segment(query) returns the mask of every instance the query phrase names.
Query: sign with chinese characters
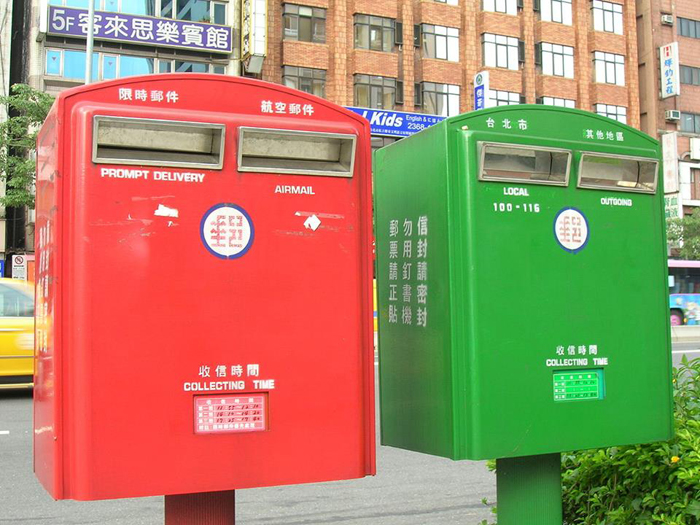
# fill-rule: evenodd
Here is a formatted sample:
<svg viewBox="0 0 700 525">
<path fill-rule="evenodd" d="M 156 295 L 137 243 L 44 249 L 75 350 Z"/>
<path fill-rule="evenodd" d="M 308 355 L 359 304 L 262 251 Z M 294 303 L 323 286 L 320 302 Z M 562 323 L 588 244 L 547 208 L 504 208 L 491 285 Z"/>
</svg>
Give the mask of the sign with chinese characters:
<svg viewBox="0 0 700 525">
<path fill-rule="evenodd" d="M 488 94 L 489 90 L 489 71 L 484 71 L 476 74 L 474 78 L 474 109 L 478 110 L 486 108 L 489 100 Z"/>
<path fill-rule="evenodd" d="M 516 119 L 507 118 L 499 119 L 498 121 L 491 117 L 488 117 L 486 120 L 487 128 L 494 129 L 524 131 L 528 130 L 528 121 L 525 119 Z"/>
<path fill-rule="evenodd" d="M 588 240 L 589 233 L 588 224 L 585 216 L 578 210 L 574 208 L 564 208 L 557 214 L 554 224 L 554 230 L 557 241 L 564 250 L 575 253 L 584 248 Z"/>
<path fill-rule="evenodd" d="M 98 40 L 110 40 L 128 43 L 182 48 L 220 53 L 232 53 L 232 27 L 205 23 L 128 14 L 97 11 L 94 17 L 94 38 Z M 88 10 L 49 5 L 49 15 L 47 33 L 51 35 L 86 37 L 88 30 Z"/>
<path fill-rule="evenodd" d="M 260 111 L 264 114 L 283 114 L 307 116 L 309 117 L 313 115 L 315 111 L 313 104 L 307 103 L 291 103 L 269 100 L 262 100 L 260 104 Z"/>
<path fill-rule="evenodd" d="M 183 386 L 183 392 L 211 392 L 236 391 L 244 391 L 251 388 L 257 390 L 275 390 L 277 381 L 273 378 L 260 378 L 260 367 L 259 363 L 233 364 L 214 363 L 216 364 L 203 364 L 199 366 L 197 374 L 202 381 L 184 381 Z"/>
<path fill-rule="evenodd" d="M 568 345 L 560 345 L 556 347 L 556 357 L 546 359 L 545 365 L 550 368 L 567 367 L 587 367 L 591 365 L 598 367 L 604 367 L 609 365 L 609 358 L 599 355 L 598 344 L 570 344 Z"/>
<path fill-rule="evenodd" d="M 408 218 L 400 219 L 393 219 L 389 221 L 389 264 L 388 268 L 389 294 L 388 322 L 392 324 L 414 325 L 423 328 L 427 327 L 428 317 L 428 217 L 424 214 L 415 220 Z"/>
<path fill-rule="evenodd" d="M 241 47 L 241 59 L 245 60 L 252 56 L 266 56 L 267 36 L 267 6 L 265 0 L 242 0 L 241 6 L 242 12 Z"/>
<path fill-rule="evenodd" d="M 616 131 L 604 130 L 588 128 L 583 131 L 583 135 L 585 139 L 589 140 L 608 141 L 623 142 L 625 141 L 624 132 L 620 131 Z"/>
<path fill-rule="evenodd" d="M 24 255 L 12 255 L 12 278 L 22 280 L 27 280 L 27 257 Z"/>
<path fill-rule="evenodd" d="M 665 193 L 677 193 L 679 190 L 678 153 L 678 147 L 677 132 L 667 132 L 661 136 L 663 159 L 663 180 Z"/>
<path fill-rule="evenodd" d="M 661 78 L 661 98 L 664 99 L 673 96 L 680 95 L 679 51 L 677 42 L 674 42 L 660 47 L 659 50 Z"/>
<path fill-rule="evenodd" d="M 201 238 L 208 251 L 217 257 L 224 259 L 234 259 L 243 256 L 251 247 L 254 236 L 253 224 L 249 215 L 241 207 L 228 203 L 222 203 L 214 206 L 207 211 L 201 222 Z"/>
<path fill-rule="evenodd" d="M 376 135 L 406 137 L 412 135 L 445 119 L 445 117 L 440 116 L 393 111 L 388 111 L 364 108 L 352 107 L 345 107 L 348 109 L 360 115 L 370 122 L 371 135 Z"/>
<path fill-rule="evenodd" d="M 664 196 L 665 210 L 665 219 L 674 218 L 683 218 L 683 210 L 681 196 L 679 192 L 674 194 L 668 194 Z"/>
<path fill-rule="evenodd" d="M 197 396 L 194 398 L 195 434 L 201 434 L 261 431 L 266 430 L 266 414 L 267 410 L 266 395 L 257 395 Z"/>
<path fill-rule="evenodd" d="M 154 90 L 138 89 L 119 87 L 118 90 L 118 100 L 128 102 L 151 102 L 171 104 L 176 104 L 179 99 L 179 95 L 177 91 L 171 90 L 164 91 L 162 90 Z"/>
</svg>

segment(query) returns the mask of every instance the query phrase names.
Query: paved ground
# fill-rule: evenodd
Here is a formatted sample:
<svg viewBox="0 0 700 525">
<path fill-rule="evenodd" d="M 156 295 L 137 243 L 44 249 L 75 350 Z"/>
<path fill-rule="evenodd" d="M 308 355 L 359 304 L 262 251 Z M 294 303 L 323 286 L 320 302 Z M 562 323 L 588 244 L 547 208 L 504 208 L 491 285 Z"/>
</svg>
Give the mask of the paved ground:
<svg viewBox="0 0 700 525">
<path fill-rule="evenodd" d="M 485 496 L 492 503 L 495 499 L 495 476 L 480 462 L 457 462 L 385 447 L 378 447 L 378 476 L 359 480 L 274 488 L 244 490 L 237 492 L 237 523 L 244 525 L 290 525 L 331 524 L 395 525 L 452 524 L 475 525 L 490 515 L 489 508 L 480 502 Z M 31 454 L 31 393 L 0 391 L 0 525 L 46 525 L 77 524 L 122 525 L 154 525 L 163 523 L 163 498 L 159 497 L 87 503 L 67 501 L 53 502 L 33 476 Z"/>
<path fill-rule="evenodd" d="M 244 525 L 304 525 L 332 523 L 374 525 L 395 525 L 452 524 L 475 525 L 490 517 L 489 507 L 480 503 L 484 497 L 492 504 L 495 500 L 495 476 L 480 462 L 457 462 L 385 447 L 378 447 L 378 473 L 376 477 L 350 481 L 238 491 L 237 496 L 237 523 Z M 163 497 L 85 503 L 68 501 L 55 502 L 45 493 L 32 474 L 31 453 L 31 393 L 0 391 L 0 525 L 33 525 L 88 524 L 111 525 L 154 525 L 163 523 Z M 691 358 L 700 357 L 700 340 L 673 343 L 673 360 L 676 365 L 684 354 Z"/>
</svg>

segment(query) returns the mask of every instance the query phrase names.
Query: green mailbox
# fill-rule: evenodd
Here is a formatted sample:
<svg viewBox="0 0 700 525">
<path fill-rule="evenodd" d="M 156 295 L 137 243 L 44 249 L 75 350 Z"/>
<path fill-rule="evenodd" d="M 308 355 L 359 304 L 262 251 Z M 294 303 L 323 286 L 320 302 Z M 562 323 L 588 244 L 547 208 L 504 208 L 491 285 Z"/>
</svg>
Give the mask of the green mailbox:
<svg viewBox="0 0 700 525">
<path fill-rule="evenodd" d="M 664 440 L 673 437 L 673 419 L 665 231 L 659 143 L 639 131 L 611 119 L 574 109 L 521 105 L 495 108 L 453 117 L 379 151 L 374 155 L 382 444 L 457 459 L 515 458 L 588 448 Z"/>
</svg>

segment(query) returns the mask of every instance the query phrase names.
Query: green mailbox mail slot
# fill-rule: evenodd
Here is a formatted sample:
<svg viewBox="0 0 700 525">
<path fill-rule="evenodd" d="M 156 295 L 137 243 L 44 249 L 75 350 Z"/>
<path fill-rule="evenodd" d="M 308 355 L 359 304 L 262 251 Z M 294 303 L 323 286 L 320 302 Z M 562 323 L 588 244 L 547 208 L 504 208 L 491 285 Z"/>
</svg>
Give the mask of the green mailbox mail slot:
<svg viewBox="0 0 700 525">
<path fill-rule="evenodd" d="M 665 228 L 658 142 L 638 131 L 611 119 L 572 109 L 524 105 L 495 108 L 450 118 L 374 154 L 382 444 L 458 459 L 507 458 L 668 439 L 673 434 L 670 344 L 667 305 Z"/>
</svg>

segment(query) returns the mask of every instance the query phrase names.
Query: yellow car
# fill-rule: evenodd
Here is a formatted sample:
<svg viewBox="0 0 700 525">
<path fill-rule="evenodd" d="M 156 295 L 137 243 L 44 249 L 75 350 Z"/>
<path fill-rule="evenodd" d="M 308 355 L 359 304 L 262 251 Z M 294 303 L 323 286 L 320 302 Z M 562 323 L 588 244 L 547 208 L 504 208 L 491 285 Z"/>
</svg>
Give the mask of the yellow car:
<svg viewBox="0 0 700 525">
<path fill-rule="evenodd" d="M 34 287 L 32 283 L 14 279 L 0 278 L 0 388 L 22 388 L 31 387 L 33 382 L 34 319 Z"/>
</svg>

